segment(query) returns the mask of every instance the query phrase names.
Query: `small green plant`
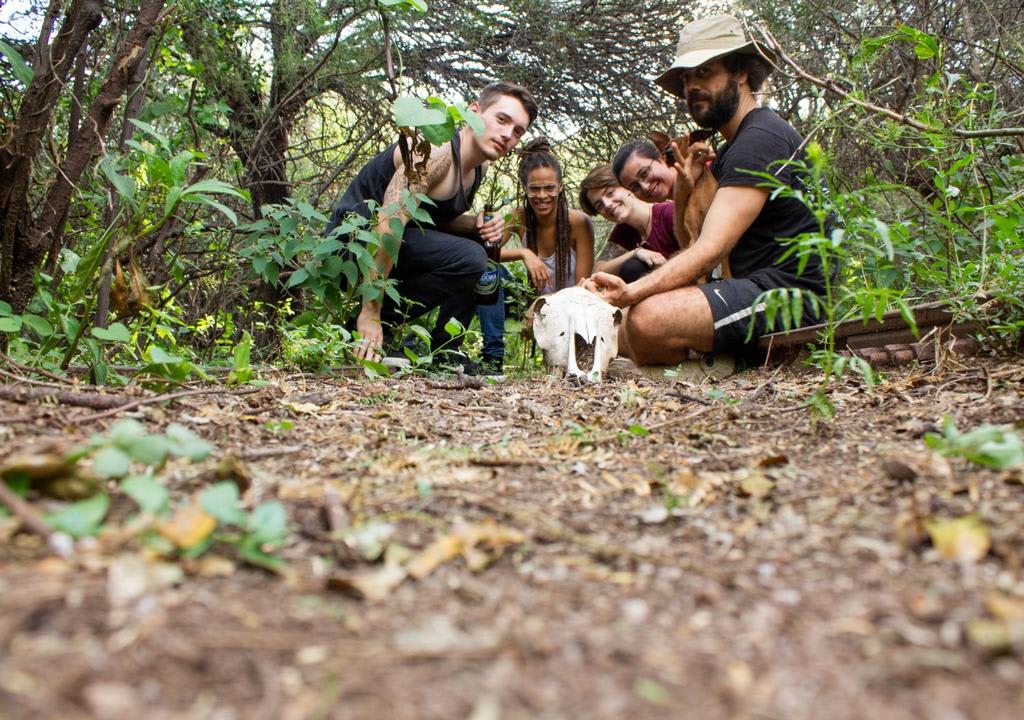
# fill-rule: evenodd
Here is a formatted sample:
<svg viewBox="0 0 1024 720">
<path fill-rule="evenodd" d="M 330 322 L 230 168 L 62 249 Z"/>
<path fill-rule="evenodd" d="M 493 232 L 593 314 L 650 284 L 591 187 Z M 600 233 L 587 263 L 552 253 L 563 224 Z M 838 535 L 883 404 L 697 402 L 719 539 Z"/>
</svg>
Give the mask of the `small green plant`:
<svg viewBox="0 0 1024 720">
<path fill-rule="evenodd" d="M 252 338 L 248 332 L 246 331 L 233 352 L 233 367 L 227 378 L 228 384 L 243 384 L 249 382 L 253 376 L 253 371 L 250 361 Z"/>
<path fill-rule="evenodd" d="M 262 426 L 276 436 L 279 437 L 294 429 L 295 423 L 289 420 L 272 420 L 264 423 Z"/>
<path fill-rule="evenodd" d="M 43 518 L 54 529 L 78 538 L 96 534 L 102 526 L 110 503 L 108 492 L 103 485 L 88 481 L 94 476 L 103 481 L 119 481 L 120 489 L 138 502 L 143 509 L 152 512 L 166 505 L 166 491 L 155 478 L 170 457 L 182 457 L 194 462 L 205 459 L 214 447 L 183 426 L 172 424 L 161 434 L 150 434 L 137 421 L 125 420 L 116 424 L 107 435 L 94 437 L 87 443 L 58 458 L 46 456 L 38 459 L 36 464 L 49 466 L 49 470 L 39 479 L 46 482 L 51 489 L 63 480 L 66 487 L 73 480 L 75 491 L 81 498 L 83 488 L 89 496 Z M 15 471 L 3 478 L 17 495 L 24 497 L 33 481 L 28 473 Z M 81 467 L 88 459 L 91 473 L 80 473 Z"/>
<path fill-rule="evenodd" d="M 232 481 L 225 481 L 210 486 L 200 493 L 198 499 L 200 507 L 217 521 L 217 528 L 185 554 L 191 557 L 201 555 L 215 542 L 224 542 L 236 547 L 241 558 L 253 565 L 276 571 L 284 567 L 284 561 L 271 554 L 268 549 L 279 547 L 285 541 L 287 534 L 287 519 L 284 507 L 277 500 L 265 501 L 248 513 L 241 509 L 238 486 Z"/>
<path fill-rule="evenodd" d="M 844 266 L 863 267 L 864 258 L 871 258 L 877 268 L 891 268 L 896 257 L 888 225 L 862 213 L 865 191 L 842 194 L 829 192 L 826 181 L 828 163 L 825 151 L 812 141 L 806 148 L 806 161 L 784 160 L 801 183 L 789 186 L 771 173 L 750 173 L 764 180 L 761 186 L 771 189 L 771 197 L 796 198 L 809 209 L 817 220 L 817 230 L 783 241 L 788 245 L 780 259 L 797 257 L 799 274 L 803 273 L 814 258 L 824 278 L 824 293 L 820 296 L 804 288 L 777 288 L 763 292 L 755 301 L 755 306 L 763 305 L 768 330 L 789 330 L 801 326 L 806 305 L 814 311 L 822 327 L 818 349 L 811 352 L 810 361 L 822 371 L 822 383 L 806 403 L 809 408 L 825 417 L 835 413 L 827 391 L 832 380 L 840 380 L 848 368 L 860 374 L 869 387 L 873 387 L 877 378 L 869 363 L 857 356 L 845 356 L 836 350 L 836 331 L 839 324 L 852 317 L 860 317 L 866 322 L 872 318 L 880 320 L 887 309 L 896 308 L 915 333 L 916 325 L 904 292 L 888 286 L 873 284 L 871 278 L 863 277 L 859 283 L 839 283 Z M 755 322 L 752 317 L 748 338 L 752 337 Z"/>
<path fill-rule="evenodd" d="M 1024 443 L 1019 435 L 1011 427 L 1003 426 L 983 425 L 964 433 L 959 432 L 952 417 L 946 414 L 943 419 L 943 434 L 927 433 L 924 438 L 926 445 L 942 455 L 962 457 L 969 461 L 981 466 L 1000 470 L 1024 466 Z"/>
</svg>

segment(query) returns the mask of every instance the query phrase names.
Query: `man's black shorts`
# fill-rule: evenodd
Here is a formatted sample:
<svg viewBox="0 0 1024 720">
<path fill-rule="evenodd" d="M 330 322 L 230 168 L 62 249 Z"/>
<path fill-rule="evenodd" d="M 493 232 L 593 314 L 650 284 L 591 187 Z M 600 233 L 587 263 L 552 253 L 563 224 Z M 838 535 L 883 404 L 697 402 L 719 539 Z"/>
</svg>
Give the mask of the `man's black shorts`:
<svg viewBox="0 0 1024 720">
<path fill-rule="evenodd" d="M 747 352 L 754 349 L 761 335 L 783 330 L 781 319 L 777 313 L 772 329 L 768 327 L 764 300 L 759 298 L 765 289 L 750 279 L 720 279 L 698 286 L 707 299 L 712 311 L 714 323 L 714 339 L 713 352 Z M 819 322 L 815 306 L 814 296 L 805 292 L 802 298 L 802 314 L 800 325 L 809 325 Z M 749 333 L 753 321 L 753 334 Z"/>
</svg>

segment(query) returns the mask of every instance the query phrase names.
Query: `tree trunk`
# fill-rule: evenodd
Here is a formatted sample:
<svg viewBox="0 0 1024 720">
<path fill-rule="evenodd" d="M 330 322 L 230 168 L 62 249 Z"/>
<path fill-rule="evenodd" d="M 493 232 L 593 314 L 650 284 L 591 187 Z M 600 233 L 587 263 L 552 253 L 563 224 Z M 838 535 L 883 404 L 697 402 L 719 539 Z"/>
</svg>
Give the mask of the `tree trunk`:
<svg viewBox="0 0 1024 720">
<path fill-rule="evenodd" d="M 12 277 L 12 296 L 27 296 L 25 303 L 30 299 L 33 274 L 47 248 L 52 252 L 58 252 L 62 246 L 64 227 L 77 181 L 91 164 L 101 149 L 115 110 L 131 86 L 137 74 L 141 75 L 139 65 L 148 63 L 150 59 L 147 48 L 156 29 L 165 0 L 143 0 L 134 25 L 116 56 L 96 97 L 90 105 L 88 114 L 79 131 L 69 142 L 67 154 L 59 172 L 44 201 L 32 234 L 27 261 L 16 265 Z"/>
<path fill-rule="evenodd" d="M 0 229 L 0 298 L 9 302 L 17 314 L 24 309 L 32 295 L 32 273 L 38 263 L 40 251 L 29 204 L 33 165 L 51 121 L 53 109 L 67 81 L 76 57 L 84 45 L 87 37 L 100 23 L 102 17 L 99 4 L 93 0 L 73 0 L 52 47 L 47 47 L 52 20 L 58 10 L 59 2 L 51 5 L 36 51 L 35 75 L 25 92 L 9 143 L 0 148 L 0 215 L 3 219 Z M 29 264 L 27 288 L 24 283 L 25 264 Z"/>
</svg>

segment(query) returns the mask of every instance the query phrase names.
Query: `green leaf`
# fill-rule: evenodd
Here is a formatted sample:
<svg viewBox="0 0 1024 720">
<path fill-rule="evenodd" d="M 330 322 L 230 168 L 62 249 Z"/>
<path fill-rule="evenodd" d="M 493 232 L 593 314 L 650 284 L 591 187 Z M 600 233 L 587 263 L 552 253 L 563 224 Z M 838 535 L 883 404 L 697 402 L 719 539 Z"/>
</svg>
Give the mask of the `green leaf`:
<svg viewBox="0 0 1024 720">
<path fill-rule="evenodd" d="M 203 179 L 184 188 L 183 193 L 186 194 L 211 193 L 218 194 L 227 194 L 244 200 L 244 195 L 235 187 L 225 182 L 214 179 Z"/>
<path fill-rule="evenodd" d="M 170 444 L 170 453 L 180 457 L 185 457 L 195 462 L 205 459 L 212 453 L 214 445 L 201 438 L 189 429 L 179 424 L 170 424 L 165 432 Z"/>
<path fill-rule="evenodd" d="M 205 195 L 190 194 L 185 196 L 185 201 L 201 203 L 213 208 L 221 213 L 230 220 L 233 225 L 238 225 L 238 219 L 236 213 L 231 209 L 225 205 Z"/>
<path fill-rule="evenodd" d="M 100 164 L 100 168 L 104 175 L 122 198 L 129 200 L 133 199 L 137 189 L 134 179 L 129 176 L 121 175 L 118 171 L 116 160 L 110 157 L 106 157 Z"/>
<path fill-rule="evenodd" d="M 120 449 L 115 447 L 102 447 L 93 458 L 93 471 L 103 478 L 112 478 L 121 477 L 129 473 L 131 460 L 130 456 Z"/>
<path fill-rule="evenodd" d="M 135 439 L 146 435 L 146 431 L 145 426 L 133 419 L 125 419 L 116 423 L 111 429 L 109 433 L 109 439 L 118 445 L 122 446 L 126 445 Z"/>
<path fill-rule="evenodd" d="M 22 323 L 22 318 L 19 316 L 15 316 L 11 317 L 0 317 L 0 332 L 16 333 L 21 331 Z"/>
<path fill-rule="evenodd" d="M 464 333 L 464 326 L 455 318 L 450 318 L 447 322 L 444 327 L 445 330 L 448 335 L 453 338 Z"/>
<path fill-rule="evenodd" d="M 485 131 L 485 126 L 482 117 L 477 113 L 470 109 L 465 104 L 457 103 L 448 110 L 454 115 L 457 111 L 458 117 L 456 119 L 464 120 L 477 135 L 482 135 Z"/>
<path fill-rule="evenodd" d="M 12 67 L 15 76 L 21 83 L 27 87 L 32 81 L 34 77 L 34 70 L 24 59 L 17 50 L 4 41 L 0 41 L 0 53 L 5 57 Z"/>
<path fill-rule="evenodd" d="M 433 145 L 439 147 L 450 141 L 455 131 L 455 122 L 450 116 L 446 116 L 446 122 L 438 124 L 420 126 L 420 129 L 425 139 Z"/>
<path fill-rule="evenodd" d="M 258 567 L 273 571 L 279 571 L 285 567 L 285 562 L 279 558 L 262 551 L 258 545 L 248 538 L 244 538 L 238 545 L 239 555 L 247 562 Z"/>
<path fill-rule="evenodd" d="M 158 364 L 176 364 L 181 362 L 183 358 L 169 353 L 158 345 L 154 345 L 149 348 L 148 354 L 150 362 Z"/>
<path fill-rule="evenodd" d="M 12 472 L 3 477 L 0 482 L 4 482 L 13 493 L 18 497 L 24 499 L 30 486 L 30 479 L 28 475 L 22 472 L 13 473 Z M 10 512 L 6 505 L 0 502 L 0 518 L 9 516 Z"/>
<path fill-rule="evenodd" d="M 169 494 L 166 488 L 151 475 L 145 475 L 131 475 L 124 479 L 120 485 L 121 489 L 145 511 L 158 515 L 164 515 L 169 509 Z"/>
<path fill-rule="evenodd" d="M 248 331 L 245 331 L 241 340 L 237 345 L 234 351 L 233 356 L 234 369 L 236 372 L 246 370 L 250 368 L 250 359 L 252 342 L 252 338 Z"/>
<path fill-rule="evenodd" d="M 449 118 L 447 113 L 434 109 L 425 107 L 424 103 L 416 97 L 403 96 L 396 99 L 392 106 L 392 111 L 397 125 L 407 127 L 418 127 L 444 125 Z"/>
<path fill-rule="evenodd" d="M 91 335 L 102 341 L 128 343 L 131 339 L 131 334 L 128 328 L 122 323 L 116 322 L 105 328 L 94 327 L 90 330 Z"/>
<path fill-rule="evenodd" d="M 308 279 L 310 276 L 309 270 L 304 267 L 292 273 L 286 285 L 286 288 L 290 288 L 300 284 Z"/>
<path fill-rule="evenodd" d="M 32 314 L 26 313 L 22 315 L 23 323 L 31 329 L 42 338 L 50 337 L 54 331 L 52 326 L 44 317 Z"/>
<path fill-rule="evenodd" d="M 76 538 L 94 535 L 100 527 L 109 507 L 109 498 L 106 493 L 100 493 L 88 499 L 75 503 L 60 511 L 46 515 L 44 519 L 49 526 L 56 530 L 64 532 Z"/>
<path fill-rule="evenodd" d="M 286 536 L 286 525 L 287 521 L 285 509 L 280 502 L 272 500 L 262 503 L 253 510 L 248 519 L 247 528 L 249 537 L 259 545 L 269 544 L 278 545 L 282 543 Z"/>
<path fill-rule="evenodd" d="M 0 301 L 0 316 L 10 316 L 12 313 L 12 309 L 10 305 L 4 301 Z"/>
<path fill-rule="evenodd" d="M 127 443 L 120 446 L 131 458 L 146 465 L 153 466 L 161 466 L 165 461 L 171 449 L 169 441 L 165 437 L 158 435 L 145 435 L 133 439 Z"/>
<path fill-rule="evenodd" d="M 182 197 L 183 193 L 181 188 L 177 186 L 171 186 L 166 195 L 163 213 L 165 217 L 169 217 L 173 214 L 175 209 Z"/>
<path fill-rule="evenodd" d="M 627 428 L 630 433 L 640 437 L 645 437 L 650 435 L 651 431 L 638 424 L 632 424 Z"/>
<path fill-rule="evenodd" d="M 211 486 L 204 490 L 199 496 L 199 502 L 201 507 L 221 523 L 235 525 L 239 527 L 245 527 L 247 520 L 245 512 L 239 506 L 239 493 L 237 485 L 231 481 L 225 481 Z"/>
</svg>

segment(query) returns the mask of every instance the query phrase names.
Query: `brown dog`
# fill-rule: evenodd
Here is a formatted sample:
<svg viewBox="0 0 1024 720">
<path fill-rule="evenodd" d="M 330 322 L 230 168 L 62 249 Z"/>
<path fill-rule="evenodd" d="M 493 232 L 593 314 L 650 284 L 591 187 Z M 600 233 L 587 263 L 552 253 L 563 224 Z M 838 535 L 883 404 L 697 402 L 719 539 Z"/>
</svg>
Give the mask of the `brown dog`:
<svg viewBox="0 0 1024 720">
<path fill-rule="evenodd" d="M 699 235 L 707 212 L 718 188 L 717 181 L 709 169 L 705 168 L 687 202 L 683 217 L 682 226 L 676 219 L 676 234 L 680 249 L 684 250 L 694 243 Z M 651 131 L 648 136 L 657 148 L 666 164 L 674 165 L 672 141 L 684 152 L 689 144 L 687 136 L 680 136 L 673 139 L 668 134 L 658 131 Z M 727 256 L 721 260 L 722 278 L 731 278 Z M 707 131 L 692 131 L 690 137 L 694 142 L 708 138 L 702 134 Z"/>
</svg>

